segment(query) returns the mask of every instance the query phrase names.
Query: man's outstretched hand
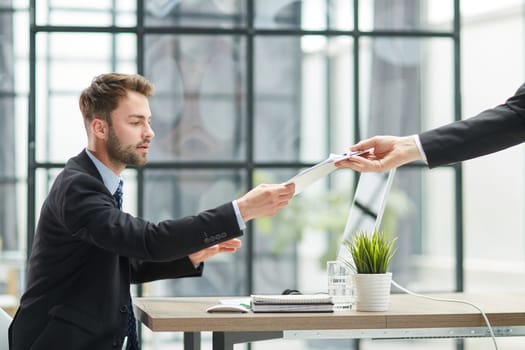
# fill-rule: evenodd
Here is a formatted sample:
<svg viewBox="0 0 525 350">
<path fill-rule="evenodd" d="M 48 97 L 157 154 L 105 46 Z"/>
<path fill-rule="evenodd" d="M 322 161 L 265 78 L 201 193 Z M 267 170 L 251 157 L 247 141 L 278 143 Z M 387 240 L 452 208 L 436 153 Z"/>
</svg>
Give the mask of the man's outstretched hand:
<svg viewBox="0 0 525 350">
<path fill-rule="evenodd" d="M 262 184 L 257 186 L 236 201 L 237 202 L 242 218 L 246 222 L 252 219 L 273 216 L 282 208 L 286 206 L 291 198 L 293 197 L 295 189 L 295 185 L 291 183 L 289 184 Z"/>
<path fill-rule="evenodd" d="M 241 247 L 242 241 L 238 239 L 230 239 L 232 240 L 225 241 L 204 249 L 197 252 L 189 255 L 189 258 L 194 265 L 197 265 L 207 260 L 220 253 L 233 253 L 237 251 L 237 249 Z"/>
</svg>

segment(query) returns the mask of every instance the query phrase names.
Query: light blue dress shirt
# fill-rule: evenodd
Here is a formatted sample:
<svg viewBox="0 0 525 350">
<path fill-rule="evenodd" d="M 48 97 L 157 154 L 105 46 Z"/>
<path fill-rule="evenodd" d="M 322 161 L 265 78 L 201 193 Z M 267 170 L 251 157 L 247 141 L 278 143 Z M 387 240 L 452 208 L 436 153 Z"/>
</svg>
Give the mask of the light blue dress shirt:
<svg viewBox="0 0 525 350">
<path fill-rule="evenodd" d="M 119 183 L 121 179 L 121 176 L 117 175 L 110 169 L 106 166 L 99 160 L 86 148 L 86 152 L 94 164 L 102 178 L 103 181 L 106 187 L 111 194 L 115 193 L 118 187 Z"/>
</svg>

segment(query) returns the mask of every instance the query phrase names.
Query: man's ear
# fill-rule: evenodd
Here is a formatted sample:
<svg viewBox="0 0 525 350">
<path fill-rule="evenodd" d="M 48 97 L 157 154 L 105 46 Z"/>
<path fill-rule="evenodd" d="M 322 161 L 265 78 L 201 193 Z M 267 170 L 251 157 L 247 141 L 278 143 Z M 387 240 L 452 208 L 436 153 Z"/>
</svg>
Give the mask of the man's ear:
<svg viewBox="0 0 525 350">
<path fill-rule="evenodd" d="M 93 135 L 97 138 L 102 139 L 106 139 L 107 137 L 108 130 L 108 126 L 107 122 L 101 119 L 97 118 L 93 118 L 91 122 L 91 131 Z"/>
</svg>

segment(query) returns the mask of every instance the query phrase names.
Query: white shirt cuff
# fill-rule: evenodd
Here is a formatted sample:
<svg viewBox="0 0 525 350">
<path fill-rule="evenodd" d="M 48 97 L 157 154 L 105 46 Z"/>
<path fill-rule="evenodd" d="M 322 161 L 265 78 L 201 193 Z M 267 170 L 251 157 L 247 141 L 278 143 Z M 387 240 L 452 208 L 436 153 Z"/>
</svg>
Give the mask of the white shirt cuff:
<svg viewBox="0 0 525 350">
<path fill-rule="evenodd" d="M 420 154 L 421 159 L 425 162 L 424 163 L 428 165 L 428 163 L 426 155 L 424 151 L 420 140 L 419 135 L 415 134 L 417 135 L 413 135 L 414 140 Z"/>
<path fill-rule="evenodd" d="M 235 199 L 232 203 L 237 220 L 240 230 L 244 230 L 246 229 L 246 225 L 243 219 L 241 214 L 236 200 Z"/>
</svg>

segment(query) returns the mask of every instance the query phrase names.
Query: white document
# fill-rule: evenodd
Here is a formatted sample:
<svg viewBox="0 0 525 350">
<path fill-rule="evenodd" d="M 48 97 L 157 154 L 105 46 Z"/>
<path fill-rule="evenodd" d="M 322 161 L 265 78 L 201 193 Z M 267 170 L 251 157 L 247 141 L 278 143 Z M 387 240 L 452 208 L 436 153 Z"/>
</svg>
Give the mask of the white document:
<svg viewBox="0 0 525 350">
<path fill-rule="evenodd" d="M 336 169 L 335 163 L 341 160 L 350 158 L 351 157 L 363 154 L 368 152 L 368 150 L 363 151 L 359 151 L 347 153 L 341 155 L 337 154 L 330 154 L 328 158 L 321 162 L 309 168 L 302 171 L 284 183 L 286 184 L 291 183 L 295 183 L 295 191 L 294 196 L 300 193 L 305 189 L 318 180 L 326 176 Z"/>
</svg>

